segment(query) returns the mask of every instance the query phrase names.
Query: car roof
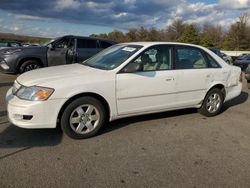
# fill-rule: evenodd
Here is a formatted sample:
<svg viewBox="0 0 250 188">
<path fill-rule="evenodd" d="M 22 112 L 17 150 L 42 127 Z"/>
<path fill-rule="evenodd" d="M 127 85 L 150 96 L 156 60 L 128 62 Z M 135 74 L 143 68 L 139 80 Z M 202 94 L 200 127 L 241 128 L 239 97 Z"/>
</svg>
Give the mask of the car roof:
<svg viewBox="0 0 250 188">
<path fill-rule="evenodd" d="M 152 46 L 155 45 L 164 45 L 162 44 L 171 45 L 179 45 L 188 46 L 201 48 L 206 49 L 208 48 L 206 48 L 198 45 L 186 43 L 174 42 L 129 42 L 127 43 L 122 43 L 120 44 L 133 45 L 140 45 L 146 47 Z"/>
<path fill-rule="evenodd" d="M 94 37 L 82 36 L 70 35 L 66 35 L 61 37 L 71 37 L 85 39 L 90 39 L 104 41 L 114 44 L 118 43 L 114 41 L 113 40 L 100 38 Z"/>
</svg>

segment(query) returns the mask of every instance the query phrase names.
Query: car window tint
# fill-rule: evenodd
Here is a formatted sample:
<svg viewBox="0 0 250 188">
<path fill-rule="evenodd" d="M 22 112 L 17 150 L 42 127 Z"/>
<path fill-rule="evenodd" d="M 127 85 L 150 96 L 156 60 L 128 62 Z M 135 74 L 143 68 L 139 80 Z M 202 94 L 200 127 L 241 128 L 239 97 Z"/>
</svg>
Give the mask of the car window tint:
<svg viewBox="0 0 250 188">
<path fill-rule="evenodd" d="M 17 43 L 10 43 L 10 47 L 18 47 L 21 46 Z"/>
<path fill-rule="evenodd" d="M 176 54 L 177 61 L 176 62 L 176 69 L 194 69 L 207 68 L 207 64 L 205 59 L 200 50 L 195 48 L 189 47 L 177 47 Z"/>
<path fill-rule="evenodd" d="M 219 68 L 220 67 L 218 63 L 209 55 L 207 53 L 207 57 L 210 69 L 211 68 Z"/>
<path fill-rule="evenodd" d="M 130 63 L 135 63 L 142 64 L 143 66 L 143 71 L 151 71 L 164 70 L 168 70 L 172 69 L 171 46 L 163 45 L 159 45 L 157 46 L 151 47 L 143 52 L 133 61 Z"/>
<path fill-rule="evenodd" d="M 65 38 L 63 39 L 58 42 L 56 42 L 55 48 L 68 48 L 73 44 L 71 42 L 73 41 L 68 38 Z"/>
<path fill-rule="evenodd" d="M 101 49 L 102 48 L 107 48 L 111 46 L 112 44 L 105 41 L 99 41 Z"/>
<path fill-rule="evenodd" d="M 97 41 L 96 40 L 88 39 L 78 39 L 77 42 L 77 48 L 97 48 Z"/>
<path fill-rule="evenodd" d="M 0 47 L 7 47 L 8 45 L 8 43 L 2 42 L 0 43 Z"/>
</svg>

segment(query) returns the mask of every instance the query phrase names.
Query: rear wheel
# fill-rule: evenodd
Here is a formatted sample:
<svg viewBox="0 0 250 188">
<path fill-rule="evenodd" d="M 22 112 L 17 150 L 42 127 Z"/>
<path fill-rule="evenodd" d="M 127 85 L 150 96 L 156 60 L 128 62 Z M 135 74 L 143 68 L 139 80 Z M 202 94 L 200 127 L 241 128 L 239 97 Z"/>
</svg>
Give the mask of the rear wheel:
<svg viewBox="0 0 250 188">
<path fill-rule="evenodd" d="M 30 71 L 36 69 L 41 68 L 41 65 L 38 61 L 34 60 L 28 60 L 23 63 L 22 64 L 19 69 L 19 73 L 22 73 Z"/>
<path fill-rule="evenodd" d="M 217 88 L 214 88 L 208 92 L 206 96 L 200 109 L 199 110 L 200 113 L 208 117 L 214 116 L 218 114 L 219 114 L 220 111 L 222 106 L 223 102 L 224 99 L 223 94 L 221 90 Z"/>
<path fill-rule="evenodd" d="M 95 135 L 100 129 L 103 125 L 105 121 L 106 113 L 105 109 L 101 102 L 96 99 L 92 97 L 82 97 L 75 100 L 68 105 L 64 111 L 62 115 L 61 122 L 61 126 L 64 133 L 70 137 L 75 139 L 79 139 L 88 138 Z"/>
</svg>

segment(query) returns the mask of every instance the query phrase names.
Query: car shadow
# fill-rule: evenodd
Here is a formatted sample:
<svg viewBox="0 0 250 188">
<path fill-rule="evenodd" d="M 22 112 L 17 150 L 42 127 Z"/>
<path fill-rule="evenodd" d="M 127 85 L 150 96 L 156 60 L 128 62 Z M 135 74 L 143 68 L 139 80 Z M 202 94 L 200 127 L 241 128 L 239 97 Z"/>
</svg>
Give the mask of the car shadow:
<svg viewBox="0 0 250 188">
<path fill-rule="evenodd" d="M 7 111 L 0 111 L 0 117 L 3 117 L 7 115 Z"/>
<path fill-rule="evenodd" d="M 108 123 L 108 125 L 103 128 L 100 134 L 104 134 L 108 132 L 115 131 L 113 130 L 119 129 L 134 123 L 139 122 L 147 121 L 151 120 L 167 118 L 174 117 L 196 113 L 197 113 L 197 109 L 182 109 L 184 110 L 179 110 L 164 112 L 137 116 L 125 118 L 113 121 L 113 122 Z M 246 92 L 241 92 L 241 94 L 237 97 L 231 100 L 224 103 L 221 113 L 225 112 L 228 109 L 234 106 L 239 105 L 247 101 L 248 99 L 249 94 Z"/>
<path fill-rule="evenodd" d="M 9 87 L 13 85 L 13 82 L 8 82 L 4 83 L 0 83 L 0 87 Z"/>
<path fill-rule="evenodd" d="M 104 134 L 124 127 L 134 123 L 146 121 L 152 120 L 161 119 L 186 115 L 190 114 L 197 113 L 197 109 L 193 109 L 186 109 L 170 111 L 166 112 L 156 113 L 144 115 L 135 116 L 126 118 L 119 119 L 111 122 L 107 124 L 108 125 L 104 127 L 100 133 L 100 134 Z"/>
<path fill-rule="evenodd" d="M 239 105 L 247 101 L 249 96 L 250 95 L 246 92 L 242 91 L 240 95 L 239 96 L 228 101 L 223 104 L 225 105 L 223 105 L 221 113 L 225 112 L 226 110 L 233 106 Z"/>
<path fill-rule="evenodd" d="M 61 142 L 62 138 L 62 133 L 60 130 L 56 129 L 25 129 L 17 127 L 11 124 L 6 128 L 6 129 L 1 132 L 0 133 L 0 149 L 3 148 L 19 148 L 13 152 L 2 154 L 0 151 L 0 160 L 28 149 L 35 147 L 54 146 L 59 144 Z M 9 122 L 2 122 L 3 124 L 7 124 Z"/>
</svg>

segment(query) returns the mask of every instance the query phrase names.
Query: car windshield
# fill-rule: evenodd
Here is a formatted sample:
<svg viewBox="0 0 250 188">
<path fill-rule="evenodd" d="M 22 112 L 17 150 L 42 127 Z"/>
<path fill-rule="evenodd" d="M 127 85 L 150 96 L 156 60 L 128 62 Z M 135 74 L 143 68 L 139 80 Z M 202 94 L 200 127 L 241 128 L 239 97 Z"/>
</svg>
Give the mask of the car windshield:
<svg viewBox="0 0 250 188">
<path fill-rule="evenodd" d="M 134 54 L 140 49 L 143 47 L 139 45 L 117 44 L 106 49 L 89 59 L 83 62 L 83 64 L 88 66 L 100 69 L 106 70 L 110 70 L 114 69 L 120 65 L 130 57 Z"/>
</svg>

